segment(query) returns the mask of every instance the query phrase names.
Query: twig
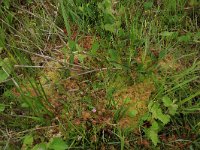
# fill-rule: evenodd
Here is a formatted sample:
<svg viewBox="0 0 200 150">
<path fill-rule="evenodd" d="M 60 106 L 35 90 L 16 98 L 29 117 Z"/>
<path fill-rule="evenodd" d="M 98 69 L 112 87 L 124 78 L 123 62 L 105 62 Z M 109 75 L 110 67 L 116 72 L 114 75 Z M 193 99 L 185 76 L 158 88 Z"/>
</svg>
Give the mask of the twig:
<svg viewBox="0 0 200 150">
<path fill-rule="evenodd" d="M 7 79 L 1 82 L 2 83 L 8 82 L 8 81 L 12 80 L 13 82 L 14 78 L 10 78 L 8 79 Z M 20 75 L 17 76 L 19 77 L 23 75 L 24 74 L 20 74 Z"/>
<path fill-rule="evenodd" d="M 37 127 L 30 129 L 25 130 L 20 132 L 14 133 L 6 133 L 10 136 L 8 137 L 14 137 L 17 135 L 25 133 L 32 131 L 40 130 L 45 129 L 52 128 L 59 127 L 59 125 L 52 125 L 54 126 L 49 126 Z M 7 135 L 3 136 L 0 136 L 0 137 L 4 137 Z M 15 136 L 14 136 L 14 135 L 15 135 Z"/>
<path fill-rule="evenodd" d="M 97 71 L 101 72 L 109 69 L 111 68 L 99 68 L 101 69 L 96 69 L 84 72 L 73 76 L 71 76 L 68 78 L 66 79 L 70 79 L 74 77 L 83 75 L 95 72 L 99 72 Z M 112 68 L 112 70 L 121 70 L 121 68 Z"/>
<path fill-rule="evenodd" d="M 73 64 L 67 62 L 64 62 L 60 60 L 58 60 L 49 56 L 39 54 L 28 51 L 29 50 L 22 49 L 15 47 L 13 47 L 21 51 L 34 55 L 42 58 L 51 60 L 61 63 L 63 65 L 65 63 L 68 65 L 70 65 L 76 67 L 87 69 L 89 69 L 89 68 L 84 66 Z M 7 44 L 8 46 L 12 47 L 14 46 L 11 46 Z"/>
<path fill-rule="evenodd" d="M 58 69 L 67 69 L 77 71 L 80 69 L 76 69 L 63 66 L 64 67 L 57 67 L 43 66 L 37 66 L 23 65 L 14 65 L 14 67 L 19 68 L 45 68 Z"/>
<path fill-rule="evenodd" d="M 19 86 L 17 82 L 16 82 L 14 78 L 11 78 L 11 79 L 17 88 L 19 88 Z M 10 76 L 8 72 L 3 68 L 2 68 L 5 73 L 9 76 Z"/>
</svg>

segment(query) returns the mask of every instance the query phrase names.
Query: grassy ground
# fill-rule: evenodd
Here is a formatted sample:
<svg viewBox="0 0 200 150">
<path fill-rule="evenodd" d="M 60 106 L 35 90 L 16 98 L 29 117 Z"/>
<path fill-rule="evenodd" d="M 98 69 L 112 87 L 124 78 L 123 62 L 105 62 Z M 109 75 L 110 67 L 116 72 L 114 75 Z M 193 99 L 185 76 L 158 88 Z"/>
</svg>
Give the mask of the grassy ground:
<svg viewBox="0 0 200 150">
<path fill-rule="evenodd" d="M 200 53 L 200 15 L 199 11 L 200 7 L 198 0 L 152 0 L 148 1 L 126 0 L 120 1 L 114 0 L 88 1 L 76 0 L 27 1 L 13 0 L 3 0 L 0 5 L 0 119 L 0 149 L 22 149 L 26 150 L 51 149 L 57 150 L 72 149 L 98 149 L 102 150 L 135 149 L 200 149 L 200 120 L 199 116 L 200 110 L 199 94 Z"/>
</svg>

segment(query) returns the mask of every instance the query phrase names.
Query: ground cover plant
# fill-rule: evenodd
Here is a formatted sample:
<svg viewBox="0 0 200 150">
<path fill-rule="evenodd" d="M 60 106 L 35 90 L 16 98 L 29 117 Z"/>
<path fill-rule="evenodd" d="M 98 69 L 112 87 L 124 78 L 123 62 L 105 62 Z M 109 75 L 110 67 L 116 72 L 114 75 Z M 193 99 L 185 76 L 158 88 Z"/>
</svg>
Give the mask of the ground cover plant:
<svg viewBox="0 0 200 150">
<path fill-rule="evenodd" d="M 200 10 L 200 4 L 198 0 L 124 0 L 120 1 L 116 0 L 51 0 L 47 1 L 25 0 L 2 0 L 0 4 L 0 137 L 0 149 L 19 149 L 28 150 L 51 149 L 55 150 L 76 149 L 124 150 L 129 149 L 200 149 L 200 103 L 199 99 L 200 91 L 199 81 L 200 67 Z"/>
</svg>

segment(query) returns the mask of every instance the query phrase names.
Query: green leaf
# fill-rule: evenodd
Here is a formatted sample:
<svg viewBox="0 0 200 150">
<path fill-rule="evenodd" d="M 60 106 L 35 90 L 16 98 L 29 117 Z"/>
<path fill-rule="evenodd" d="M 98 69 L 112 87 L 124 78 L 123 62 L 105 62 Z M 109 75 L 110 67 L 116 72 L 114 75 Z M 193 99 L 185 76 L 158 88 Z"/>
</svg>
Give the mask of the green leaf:
<svg viewBox="0 0 200 150">
<path fill-rule="evenodd" d="M 105 24 L 104 27 L 105 30 L 111 32 L 111 33 L 115 33 L 116 30 L 114 24 Z"/>
<path fill-rule="evenodd" d="M 2 70 L 0 70 L 0 83 L 6 80 L 9 76 Z"/>
<path fill-rule="evenodd" d="M 114 24 L 115 22 L 115 18 L 113 14 L 112 15 L 112 10 L 108 9 L 104 11 L 104 24 Z"/>
<path fill-rule="evenodd" d="M 158 123 L 155 121 L 152 123 L 151 130 L 158 131 L 159 129 Z"/>
<path fill-rule="evenodd" d="M 124 104 L 127 104 L 132 100 L 128 97 L 126 97 L 124 100 Z"/>
<path fill-rule="evenodd" d="M 76 45 L 76 49 L 75 50 L 79 52 L 82 52 L 83 50 L 82 46 L 81 48 L 77 43 Z"/>
<path fill-rule="evenodd" d="M 158 144 L 159 140 L 157 131 L 149 129 L 147 133 L 148 138 L 150 138 L 155 146 Z"/>
<path fill-rule="evenodd" d="M 48 144 L 48 148 L 55 150 L 64 150 L 68 148 L 68 146 L 61 138 L 57 137 L 53 138 L 52 138 Z"/>
<path fill-rule="evenodd" d="M 98 42 L 94 42 L 92 45 L 91 53 L 92 55 L 96 55 L 96 53 L 99 48 L 99 43 Z"/>
<path fill-rule="evenodd" d="M 23 142 L 24 145 L 31 146 L 33 143 L 33 136 L 31 135 L 26 135 Z"/>
<path fill-rule="evenodd" d="M 112 62 L 119 62 L 120 58 L 117 50 L 111 49 L 108 51 L 110 57 L 109 58 L 108 60 Z"/>
<path fill-rule="evenodd" d="M 71 51 L 75 51 L 76 49 L 76 42 L 72 40 L 69 40 L 68 43 L 68 45 Z"/>
<path fill-rule="evenodd" d="M 176 112 L 178 108 L 178 105 L 177 104 L 173 104 L 175 103 L 168 97 L 166 96 L 162 98 L 162 99 L 164 106 L 168 108 L 170 116 L 171 115 L 175 115 Z"/>
<path fill-rule="evenodd" d="M 77 57 L 80 62 L 83 63 L 85 59 L 87 56 L 83 54 L 78 54 Z"/>
<path fill-rule="evenodd" d="M 158 119 L 164 123 L 162 124 L 166 124 L 170 122 L 170 116 L 168 115 L 163 114 L 160 108 L 157 112 L 157 119 Z"/>
<path fill-rule="evenodd" d="M 136 111 L 138 110 L 131 110 L 128 115 L 130 116 L 128 117 L 134 118 L 138 112 Z"/>
<path fill-rule="evenodd" d="M 165 31 L 159 34 L 163 37 L 163 38 L 171 40 L 177 38 L 178 34 L 178 32 L 173 32 Z"/>
<path fill-rule="evenodd" d="M 167 107 L 171 106 L 173 103 L 171 99 L 169 97 L 165 96 L 162 98 L 162 99 L 164 106 Z"/>
<path fill-rule="evenodd" d="M 112 4 L 110 0 L 104 0 L 103 3 L 106 9 L 107 7 L 107 9 L 110 8 L 111 8 Z"/>
<path fill-rule="evenodd" d="M 10 0 L 3 0 L 3 3 L 7 10 L 8 8 L 9 10 L 10 4 Z"/>
<path fill-rule="evenodd" d="M 169 115 L 161 114 L 162 113 L 158 114 L 158 119 L 164 123 L 162 124 L 166 124 L 170 122 L 170 116 Z"/>
<path fill-rule="evenodd" d="M 36 145 L 31 149 L 34 150 L 47 150 L 47 146 L 46 145 L 48 144 L 44 143 L 41 143 Z"/>
<path fill-rule="evenodd" d="M 178 107 L 178 105 L 177 104 L 173 104 L 168 108 L 169 110 L 169 114 L 171 115 L 175 115 L 177 111 Z"/>
<path fill-rule="evenodd" d="M 142 121 L 150 120 L 151 118 L 151 114 L 148 112 L 144 114 L 141 118 Z"/>
<path fill-rule="evenodd" d="M 144 9 L 147 10 L 152 8 L 153 4 L 153 2 L 148 1 L 150 2 L 145 2 L 144 5 Z"/>
<path fill-rule="evenodd" d="M 168 115 L 163 114 L 159 104 L 157 103 L 155 103 L 152 107 L 150 111 L 152 113 L 152 117 L 156 119 L 158 119 L 164 124 L 166 124 L 170 122 L 170 116 Z"/>
<path fill-rule="evenodd" d="M 154 101 L 150 101 L 148 105 L 148 108 L 150 111 L 153 106 L 154 104 Z"/>
<path fill-rule="evenodd" d="M 0 104 L 0 112 L 3 112 L 5 109 L 5 105 L 1 103 Z"/>
<path fill-rule="evenodd" d="M 165 31 L 160 34 L 160 35 L 164 37 L 170 37 L 175 33 L 173 32 Z"/>
<path fill-rule="evenodd" d="M 8 25 L 12 25 L 12 23 L 14 16 L 14 14 L 15 13 L 11 12 L 7 14 L 6 19 L 7 20 L 5 20 Z"/>
<path fill-rule="evenodd" d="M 146 134 L 148 138 L 152 140 L 153 144 L 156 146 L 159 141 L 158 135 L 159 127 L 158 123 L 154 120 L 150 128 L 145 131 Z"/>
<path fill-rule="evenodd" d="M 181 42 L 189 42 L 191 40 L 191 36 L 189 35 L 185 35 L 178 37 L 178 41 Z"/>
<path fill-rule="evenodd" d="M 8 74 L 10 74 L 12 72 L 13 68 L 11 61 L 7 58 L 4 58 L 4 59 L 1 65 Z"/>
<path fill-rule="evenodd" d="M 25 108 L 29 108 L 30 106 L 26 103 L 25 102 L 21 104 L 21 107 Z"/>
</svg>

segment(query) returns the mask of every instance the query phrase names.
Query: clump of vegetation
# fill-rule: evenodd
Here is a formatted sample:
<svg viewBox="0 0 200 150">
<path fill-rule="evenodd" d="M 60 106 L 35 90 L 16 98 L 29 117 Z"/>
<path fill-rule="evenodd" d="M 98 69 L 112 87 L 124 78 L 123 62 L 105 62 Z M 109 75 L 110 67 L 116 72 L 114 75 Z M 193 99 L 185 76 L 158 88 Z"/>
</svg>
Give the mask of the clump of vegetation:
<svg viewBox="0 0 200 150">
<path fill-rule="evenodd" d="M 197 0 L 166 0 L 162 1 L 156 0 L 145 1 L 89 0 L 60 1 L 54 0 L 40 2 L 27 0 L 23 1 L 5 0 L 0 3 L 0 107 L 0 149 L 22 149 L 26 150 L 49 149 L 59 150 L 70 149 L 163 149 L 199 149 L 200 141 L 199 133 L 200 127 L 199 113 L 200 109 L 199 97 L 200 93 L 199 86 L 200 63 L 199 59 L 200 53 L 199 44 L 200 40 L 199 19 L 199 5 Z"/>
</svg>

